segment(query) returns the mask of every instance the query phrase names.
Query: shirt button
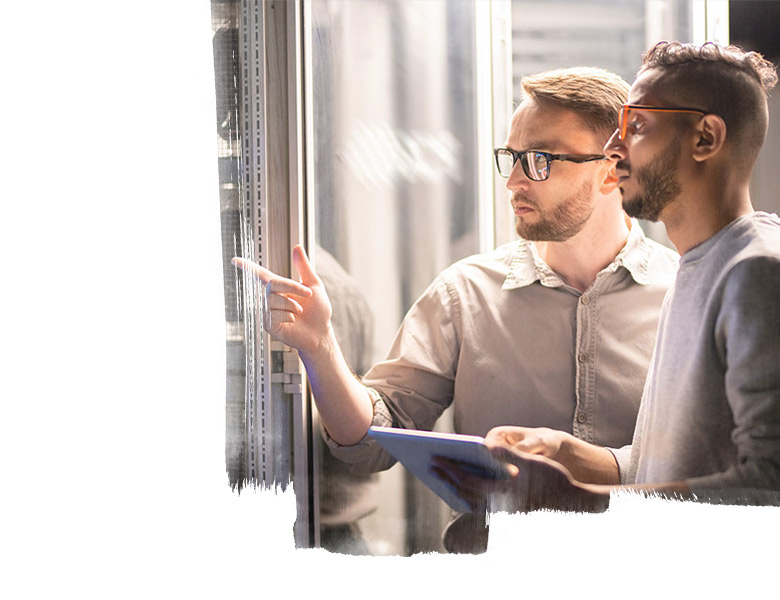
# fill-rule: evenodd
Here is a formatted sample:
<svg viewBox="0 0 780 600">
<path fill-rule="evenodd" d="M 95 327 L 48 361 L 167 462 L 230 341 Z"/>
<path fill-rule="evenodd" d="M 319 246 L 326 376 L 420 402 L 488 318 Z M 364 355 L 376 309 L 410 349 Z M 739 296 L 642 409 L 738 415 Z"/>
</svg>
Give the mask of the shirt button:
<svg viewBox="0 0 780 600">
<path fill-rule="evenodd" d="M 589 296 L 581 296 L 581 303 L 584 305 L 588 305 L 590 301 L 590 300 Z"/>
<path fill-rule="evenodd" d="M 580 353 L 578 356 L 578 358 L 579 362 L 584 363 L 588 361 L 589 357 L 587 353 Z"/>
<path fill-rule="evenodd" d="M 581 424 L 586 422 L 587 418 L 586 414 L 583 412 L 579 412 L 576 418 L 579 424 L 580 422 Z"/>
</svg>

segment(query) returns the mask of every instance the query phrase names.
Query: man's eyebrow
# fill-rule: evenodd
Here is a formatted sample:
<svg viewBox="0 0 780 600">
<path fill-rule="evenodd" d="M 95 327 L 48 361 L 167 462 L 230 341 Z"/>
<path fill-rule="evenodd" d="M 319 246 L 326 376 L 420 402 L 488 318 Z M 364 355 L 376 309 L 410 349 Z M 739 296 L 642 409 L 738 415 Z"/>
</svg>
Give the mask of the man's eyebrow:
<svg viewBox="0 0 780 600">
<path fill-rule="evenodd" d="M 536 140 L 527 144 L 525 148 L 511 148 L 516 151 L 535 150 L 543 150 L 552 148 L 556 146 L 556 144 L 549 141 L 544 141 Z"/>
</svg>

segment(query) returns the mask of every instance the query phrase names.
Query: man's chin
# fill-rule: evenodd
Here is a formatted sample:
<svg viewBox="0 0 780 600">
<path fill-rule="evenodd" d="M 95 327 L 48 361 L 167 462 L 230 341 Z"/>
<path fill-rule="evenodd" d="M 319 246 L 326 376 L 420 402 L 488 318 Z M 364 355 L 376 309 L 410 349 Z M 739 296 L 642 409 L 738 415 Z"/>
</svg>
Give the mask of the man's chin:
<svg viewBox="0 0 780 600">
<path fill-rule="evenodd" d="M 538 242 L 563 242 L 568 240 L 579 231 L 562 231 L 551 228 L 547 223 L 530 225 L 526 223 L 522 224 L 519 220 L 516 224 L 516 232 L 519 237 L 527 241 Z"/>
<path fill-rule="evenodd" d="M 517 216 L 515 218 L 515 230 L 518 236 L 525 238 L 524 232 L 525 234 L 529 228 L 529 225 L 523 217 Z"/>
<path fill-rule="evenodd" d="M 629 217 L 638 219 L 654 223 L 659 221 L 659 215 L 654 213 L 649 213 L 643 210 L 627 210 L 624 208 L 625 212 Z"/>
<path fill-rule="evenodd" d="M 623 194 L 622 205 L 623 209 L 629 217 L 653 221 L 654 219 L 648 218 L 644 204 L 641 200 L 636 198 L 636 196 L 628 198 Z"/>
<path fill-rule="evenodd" d="M 516 217 L 515 230 L 518 236 L 529 241 L 541 241 L 534 238 L 537 236 L 536 231 L 539 228 L 534 226 L 534 224 L 530 223 L 522 217 Z"/>
</svg>

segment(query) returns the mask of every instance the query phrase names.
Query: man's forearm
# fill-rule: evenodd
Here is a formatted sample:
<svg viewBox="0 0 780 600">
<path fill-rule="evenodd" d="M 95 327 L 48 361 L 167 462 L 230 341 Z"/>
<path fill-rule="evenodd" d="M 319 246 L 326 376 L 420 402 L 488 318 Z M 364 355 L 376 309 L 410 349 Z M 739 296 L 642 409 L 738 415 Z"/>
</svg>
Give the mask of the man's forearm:
<svg viewBox="0 0 780 600">
<path fill-rule="evenodd" d="M 685 481 L 671 482 L 661 484 L 629 485 L 620 485 L 619 469 L 615 457 L 608 449 L 588 443 L 569 434 L 565 434 L 555 460 L 565 466 L 576 481 L 588 485 L 584 486 L 592 492 L 605 494 L 614 491 L 624 490 L 657 495 L 672 498 L 683 498 L 691 496 L 689 489 Z"/>
<path fill-rule="evenodd" d="M 332 439 L 340 445 L 354 445 L 364 437 L 373 419 L 373 405 L 367 390 L 349 369 L 334 335 L 330 334 L 318 350 L 310 355 L 300 354 L 318 410 L 319 416 Z"/>
</svg>

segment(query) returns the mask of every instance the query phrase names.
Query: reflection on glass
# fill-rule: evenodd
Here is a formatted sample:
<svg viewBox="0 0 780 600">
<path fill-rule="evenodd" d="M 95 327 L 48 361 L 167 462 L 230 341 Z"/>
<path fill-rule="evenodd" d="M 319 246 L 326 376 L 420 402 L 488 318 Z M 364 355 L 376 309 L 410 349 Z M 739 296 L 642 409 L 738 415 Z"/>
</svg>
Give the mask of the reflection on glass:
<svg viewBox="0 0 780 600">
<path fill-rule="evenodd" d="M 457 259 L 477 251 L 476 136 L 474 74 L 474 4 L 469 0 L 417 2 L 372 1 L 368 2 L 328 1 L 312 3 L 312 35 L 316 238 L 321 251 L 314 254 L 318 269 L 344 268 L 375 316 L 373 343 L 352 359 L 365 366 L 382 359 L 406 310 L 440 270 Z M 450 512 L 441 501 L 397 466 L 379 476 L 378 484 L 353 478 L 339 500 L 331 481 L 345 481 L 344 470 L 325 455 L 320 472 L 322 541 L 337 550 L 345 546 L 329 539 L 336 515 L 343 514 L 341 535 L 368 553 L 379 554 L 441 550 L 441 534 Z M 335 305 L 346 294 L 326 285 Z M 381 502 L 369 487 L 379 485 Z M 337 336 L 352 336 L 354 331 L 337 332 Z"/>
<path fill-rule="evenodd" d="M 351 473 L 347 464 L 333 457 L 321 437 L 319 439 L 322 473 L 319 481 L 320 538 L 322 547 L 335 552 L 363 555 L 371 553 L 359 524 L 360 519 L 374 512 L 379 505 L 379 476 Z M 316 247 L 317 271 L 327 290 L 333 309 L 331 323 L 346 361 L 354 373 L 359 376 L 365 374 L 371 365 L 368 361 L 373 340 L 374 317 L 357 281 L 346 272 L 330 253 L 321 247 Z"/>
</svg>

